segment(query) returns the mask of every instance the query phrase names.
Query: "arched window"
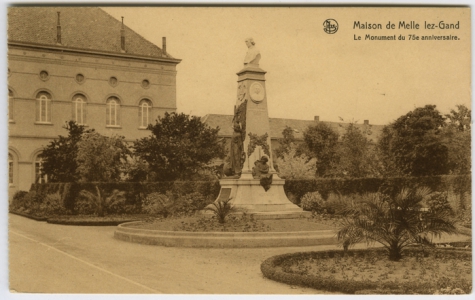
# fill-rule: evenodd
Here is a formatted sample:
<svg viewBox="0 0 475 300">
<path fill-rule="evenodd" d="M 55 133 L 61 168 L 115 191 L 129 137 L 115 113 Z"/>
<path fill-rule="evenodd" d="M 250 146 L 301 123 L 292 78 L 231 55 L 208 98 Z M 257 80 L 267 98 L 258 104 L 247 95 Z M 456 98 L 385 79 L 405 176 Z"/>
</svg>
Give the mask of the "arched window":
<svg viewBox="0 0 475 300">
<path fill-rule="evenodd" d="M 9 121 L 13 121 L 13 110 L 14 100 L 13 102 L 14 97 L 13 93 L 9 88 L 9 94 L 8 111 Z"/>
<path fill-rule="evenodd" d="M 8 154 L 8 171 L 9 185 L 13 185 L 14 183 L 14 163 L 13 156 L 10 154 Z"/>
<path fill-rule="evenodd" d="M 152 105 L 151 101 L 147 99 L 144 99 L 140 101 L 139 108 L 139 128 L 147 128 L 150 123 L 150 114 L 152 106 Z"/>
<path fill-rule="evenodd" d="M 36 121 L 40 123 L 51 123 L 51 96 L 49 93 L 45 92 L 40 92 L 39 94 L 38 92 L 36 99 L 37 99 L 36 112 Z"/>
<path fill-rule="evenodd" d="M 81 94 L 75 94 L 73 98 L 73 119 L 77 124 L 82 125 L 86 124 L 86 97 Z"/>
<path fill-rule="evenodd" d="M 119 126 L 120 116 L 120 103 L 118 98 L 116 97 L 111 97 L 107 99 L 106 107 L 107 105 L 106 112 L 106 125 L 109 126 Z"/>
<path fill-rule="evenodd" d="M 47 175 L 44 174 L 42 169 L 43 167 L 43 162 L 42 158 L 37 155 L 35 161 L 35 183 L 46 183 L 47 181 Z"/>
</svg>

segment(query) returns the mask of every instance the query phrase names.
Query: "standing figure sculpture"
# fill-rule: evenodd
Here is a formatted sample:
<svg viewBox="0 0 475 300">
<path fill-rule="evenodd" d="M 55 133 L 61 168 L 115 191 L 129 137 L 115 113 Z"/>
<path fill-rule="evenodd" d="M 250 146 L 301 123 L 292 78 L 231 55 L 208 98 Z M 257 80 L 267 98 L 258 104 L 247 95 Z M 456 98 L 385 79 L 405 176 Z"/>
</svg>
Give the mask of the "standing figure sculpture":
<svg viewBox="0 0 475 300">
<path fill-rule="evenodd" d="M 223 172 L 226 177 L 230 177 L 239 178 L 241 174 L 245 157 L 245 154 L 243 148 L 243 136 L 242 132 L 243 130 L 242 126 L 235 116 L 233 120 L 233 134 L 231 139 L 229 157 L 229 161 L 224 164 L 224 168 Z"/>
<path fill-rule="evenodd" d="M 253 65 L 254 65 L 258 66 L 261 57 L 260 52 L 255 46 L 255 42 L 254 42 L 253 38 L 247 38 L 245 41 L 248 48 L 244 61 L 244 66 Z"/>
</svg>

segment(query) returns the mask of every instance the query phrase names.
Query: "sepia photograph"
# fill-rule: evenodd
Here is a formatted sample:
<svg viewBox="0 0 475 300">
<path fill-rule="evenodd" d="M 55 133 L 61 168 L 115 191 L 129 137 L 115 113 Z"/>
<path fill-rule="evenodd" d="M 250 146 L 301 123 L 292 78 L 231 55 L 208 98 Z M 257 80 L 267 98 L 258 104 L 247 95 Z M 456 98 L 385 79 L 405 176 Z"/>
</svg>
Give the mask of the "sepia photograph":
<svg viewBox="0 0 475 300">
<path fill-rule="evenodd" d="M 472 293 L 471 60 L 471 8 L 467 6 L 401 6 L 177 5 L 117 6 L 10 4 L 6 9 L 6 57 L 8 101 L 5 105 L 5 186 L 7 262 L 7 294 L 14 295 L 80 294 L 255 295 L 468 295 Z"/>
</svg>

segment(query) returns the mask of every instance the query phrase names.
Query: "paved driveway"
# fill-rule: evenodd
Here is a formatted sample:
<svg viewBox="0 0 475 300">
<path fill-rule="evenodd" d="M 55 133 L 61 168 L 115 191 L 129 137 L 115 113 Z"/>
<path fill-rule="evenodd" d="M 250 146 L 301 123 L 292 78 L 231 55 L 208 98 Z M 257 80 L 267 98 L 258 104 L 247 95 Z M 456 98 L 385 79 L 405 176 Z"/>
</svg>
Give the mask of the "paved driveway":
<svg viewBox="0 0 475 300">
<path fill-rule="evenodd" d="M 201 294 L 314 294 L 320 292 L 309 288 L 293 287 L 266 279 L 260 271 L 260 265 L 263 260 L 273 255 L 290 252 L 315 250 L 320 247 L 240 249 L 209 249 L 175 248 L 142 245 L 120 241 L 113 238 L 115 226 L 99 227 L 90 227 L 55 225 L 9 214 L 9 226 L 10 290 L 18 292 L 39 293 L 146 293 Z"/>
<path fill-rule="evenodd" d="M 10 291 L 36 293 L 123 293 L 216 294 L 307 294 L 324 293 L 311 289 L 291 286 L 275 282 L 264 278 L 260 270 L 261 262 L 271 256 L 284 253 L 335 248 L 334 246 L 240 249 L 215 249 L 173 248 L 135 244 L 117 240 L 112 237 L 116 226 L 104 227 L 91 227 L 56 225 L 37 221 L 9 214 Z M 452 240 L 461 240 L 459 236 Z"/>
</svg>

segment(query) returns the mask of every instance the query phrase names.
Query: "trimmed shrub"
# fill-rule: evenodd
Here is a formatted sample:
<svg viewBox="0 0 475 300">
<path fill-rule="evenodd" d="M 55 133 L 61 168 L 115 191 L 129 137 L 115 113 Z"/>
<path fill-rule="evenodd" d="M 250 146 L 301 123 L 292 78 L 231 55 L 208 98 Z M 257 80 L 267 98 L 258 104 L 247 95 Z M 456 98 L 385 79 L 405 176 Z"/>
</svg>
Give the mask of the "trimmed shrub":
<svg viewBox="0 0 475 300">
<path fill-rule="evenodd" d="M 320 214 L 325 212 L 325 202 L 321 196 L 319 192 L 312 192 L 306 194 L 302 197 L 301 204 L 302 209 L 306 211 L 313 211 Z"/>
</svg>

